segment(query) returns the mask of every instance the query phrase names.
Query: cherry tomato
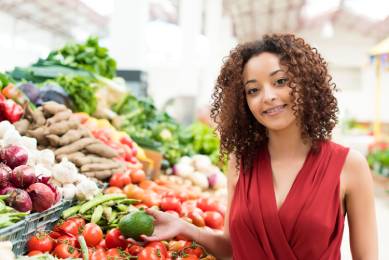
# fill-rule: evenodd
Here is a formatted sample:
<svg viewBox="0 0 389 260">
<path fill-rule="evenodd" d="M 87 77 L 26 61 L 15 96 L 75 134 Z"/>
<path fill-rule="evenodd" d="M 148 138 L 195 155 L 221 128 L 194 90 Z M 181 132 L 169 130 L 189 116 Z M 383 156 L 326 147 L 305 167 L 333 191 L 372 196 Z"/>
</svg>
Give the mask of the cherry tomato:
<svg viewBox="0 0 389 260">
<path fill-rule="evenodd" d="M 182 208 L 181 203 L 179 199 L 175 197 L 163 197 L 160 204 L 161 209 L 165 211 L 168 210 L 174 210 L 181 214 L 181 210 Z"/>
<path fill-rule="evenodd" d="M 158 250 L 159 253 L 165 257 L 167 256 L 167 247 L 161 242 L 156 241 L 152 242 L 149 242 L 151 243 L 147 244 L 146 248 L 149 247 L 153 248 L 157 250 Z"/>
<path fill-rule="evenodd" d="M 126 252 L 133 256 L 137 256 L 144 248 L 142 246 L 136 245 L 132 245 L 126 248 Z"/>
<path fill-rule="evenodd" d="M 51 237 L 47 234 L 42 233 L 38 233 L 37 235 L 32 236 L 29 240 L 27 244 L 29 252 L 30 251 L 34 251 L 49 252 L 53 249 L 54 245 L 54 243 Z"/>
<path fill-rule="evenodd" d="M 147 247 L 141 251 L 138 255 L 138 260 L 164 260 L 167 258 L 156 249 L 152 247 Z"/>
<path fill-rule="evenodd" d="M 219 229 L 223 228 L 224 220 L 223 216 L 218 212 L 216 211 L 208 211 L 204 213 L 204 218 L 206 225 L 210 227 L 215 229 Z"/>
<path fill-rule="evenodd" d="M 137 184 L 146 179 L 146 176 L 144 171 L 140 169 L 136 170 L 131 172 L 131 178 L 132 182 Z"/>
<path fill-rule="evenodd" d="M 69 245 L 65 244 L 60 244 L 56 246 L 53 252 L 53 255 L 58 257 L 59 258 L 65 258 L 63 259 L 70 258 L 76 258 L 80 256 L 80 252 L 75 248 Z"/>
<path fill-rule="evenodd" d="M 93 247 L 99 244 L 100 242 L 103 238 L 103 233 L 100 227 L 97 225 L 93 223 L 90 223 L 86 224 L 82 234 L 84 236 L 86 243 L 89 247 Z"/>
<path fill-rule="evenodd" d="M 27 255 L 29 256 L 33 256 L 43 254 L 43 252 L 36 250 L 32 250 L 34 251 L 30 251 Z"/>
<path fill-rule="evenodd" d="M 127 242 L 124 238 L 121 237 L 121 233 L 119 229 L 118 228 L 114 228 L 107 232 L 105 239 L 106 247 L 109 248 L 120 248 L 124 249 L 126 248 L 128 243 Z"/>
</svg>

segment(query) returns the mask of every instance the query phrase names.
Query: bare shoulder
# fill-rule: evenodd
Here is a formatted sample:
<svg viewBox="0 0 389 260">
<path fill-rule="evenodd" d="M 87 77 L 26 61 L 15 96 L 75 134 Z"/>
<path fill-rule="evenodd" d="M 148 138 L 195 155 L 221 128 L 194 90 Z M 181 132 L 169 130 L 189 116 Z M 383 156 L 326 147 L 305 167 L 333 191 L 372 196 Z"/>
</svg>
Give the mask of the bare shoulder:
<svg viewBox="0 0 389 260">
<path fill-rule="evenodd" d="M 238 163 L 235 155 L 233 154 L 232 153 L 229 157 L 228 163 L 228 167 L 227 178 L 230 184 L 231 184 L 234 186 L 235 183 L 236 185 L 236 182 L 239 176 L 239 171 L 237 168 Z"/>
<path fill-rule="evenodd" d="M 355 150 L 351 149 L 350 150 L 346 158 L 342 173 L 344 175 L 346 183 L 346 192 L 356 190 L 362 186 L 370 185 L 372 181 L 372 177 L 366 158 L 359 152 Z"/>
</svg>

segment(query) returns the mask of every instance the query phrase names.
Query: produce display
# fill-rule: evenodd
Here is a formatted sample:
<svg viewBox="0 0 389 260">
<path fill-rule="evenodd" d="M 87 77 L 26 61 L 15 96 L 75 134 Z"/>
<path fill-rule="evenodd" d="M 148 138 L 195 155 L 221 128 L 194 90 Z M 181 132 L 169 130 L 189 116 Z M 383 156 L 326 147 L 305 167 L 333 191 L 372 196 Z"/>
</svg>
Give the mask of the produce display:
<svg viewBox="0 0 389 260">
<path fill-rule="evenodd" d="M 369 148 L 369 153 L 367 157 L 368 162 L 370 167 L 377 173 L 387 177 L 389 177 L 389 143 L 383 142 L 379 142 L 372 144 Z"/>
<path fill-rule="evenodd" d="M 200 245 L 183 237 L 176 237 L 171 240 L 147 243 L 142 241 L 141 234 L 152 235 L 154 228 L 154 218 L 147 214 L 147 208 L 161 210 L 210 232 L 222 232 L 224 223 L 226 178 L 221 170 L 225 164 L 219 161 L 219 141 L 212 128 L 200 123 L 195 123 L 187 127 L 181 125 L 166 113 L 158 110 L 150 98 L 138 99 L 127 89 L 123 80 L 116 77 L 116 62 L 110 57 L 106 48 L 100 46 L 96 38 L 89 38 L 84 44 L 72 43 L 51 52 L 45 59 L 40 59 L 29 67 L 18 67 L 7 73 L 0 74 L 0 240 L 11 240 L 17 259 L 189 259 L 216 259 Z M 151 181 L 146 170 L 151 164 L 142 147 L 154 149 L 162 153 L 164 174 Z M 4 255 L 9 254 L 9 259 L 14 259 L 9 244 L 4 243 Z M 21 237 L 25 244 L 19 245 Z"/>
</svg>

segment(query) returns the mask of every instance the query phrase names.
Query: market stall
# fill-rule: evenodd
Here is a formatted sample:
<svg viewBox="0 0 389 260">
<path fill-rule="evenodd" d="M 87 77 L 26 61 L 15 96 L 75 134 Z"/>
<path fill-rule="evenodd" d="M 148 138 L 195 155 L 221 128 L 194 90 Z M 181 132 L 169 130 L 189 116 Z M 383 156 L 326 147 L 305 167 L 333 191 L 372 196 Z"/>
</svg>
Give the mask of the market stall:
<svg viewBox="0 0 389 260">
<path fill-rule="evenodd" d="M 145 208 L 159 209 L 212 232 L 221 232 L 224 224 L 226 190 L 225 163 L 219 159 L 219 140 L 210 127 L 201 123 L 195 123 L 188 127 L 182 126 L 166 113 L 157 109 L 150 98 L 141 99 L 133 95 L 116 76 L 116 62 L 110 57 L 107 49 L 100 46 L 97 38 L 90 38 L 83 44 L 69 44 L 57 50 L 28 67 L 17 67 L 12 71 L 0 74 L 0 135 L 1 145 L 0 160 L 0 239 L 3 250 L 12 255 L 10 248 L 19 259 L 34 259 L 35 255 L 44 255 L 48 259 L 64 258 L 103 259 L 149 259 L 152 255 L 160 259 L 214 259 L 202 246 L 183 237 L 177 237 L 173 240 L 136 244 L 130 242 L 129 238 L 140 240 L 139 234 L 151 235 L 154 227 L 152 217 L 145 212 Z"/>
</svg>

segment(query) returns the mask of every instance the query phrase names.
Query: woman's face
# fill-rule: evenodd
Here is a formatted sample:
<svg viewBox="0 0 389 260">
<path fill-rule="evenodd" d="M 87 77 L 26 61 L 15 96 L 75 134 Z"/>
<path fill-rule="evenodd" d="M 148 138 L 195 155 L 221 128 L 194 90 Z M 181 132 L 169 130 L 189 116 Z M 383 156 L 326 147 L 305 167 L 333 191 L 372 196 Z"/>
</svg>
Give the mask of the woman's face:
<svg viewBox="0 0 389 260">
<path fill-rule="evenodd" d="M 246 99 L 250 110 L 258 122 L 264 126 L 270 131 L 277 131 L 285 129 L 296 123 L 296 117 L 293 112 L 292 107 L 293 103 L 290 95 L 291 89 L 289 86 L 289 79 L 284 66 L 281 66 L 278 56 L 271 53 L 265 52 L 253 57 L 246 63 L 243 72 L 243 77 Z"/>
</svg>

